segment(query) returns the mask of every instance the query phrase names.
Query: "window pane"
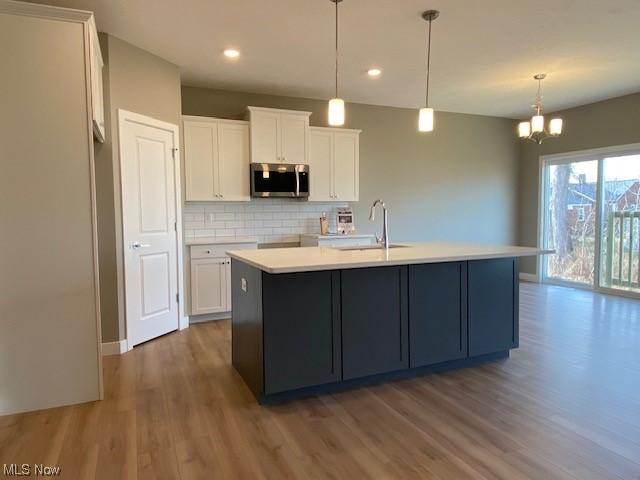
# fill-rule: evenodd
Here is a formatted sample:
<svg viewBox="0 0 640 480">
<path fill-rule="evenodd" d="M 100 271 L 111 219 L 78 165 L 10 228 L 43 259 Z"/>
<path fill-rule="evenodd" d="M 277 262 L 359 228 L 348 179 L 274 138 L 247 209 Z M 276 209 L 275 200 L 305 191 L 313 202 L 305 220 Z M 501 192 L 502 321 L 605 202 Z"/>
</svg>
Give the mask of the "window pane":
<svg viewBox="0 0 640 480">
<path fill-rule="evenodd" d="M 592 285 L 594 281 L 594 267 L 597 183 L 597 160 L 593 160 L 546 166 L 545 211 L 545 247 L 556 249 L 556 254 L 546 256 L 546 277 L 554 279 Z"/>
<path fill-rule="evenodd" d="M 602 286 L 625 290 L 640 291 L 639 265 L 640 251 L 640 155 L 627 155 L 623 156 L 605 158 L 603 165 L 603 208 L 601 282 Z"/>
</svg>

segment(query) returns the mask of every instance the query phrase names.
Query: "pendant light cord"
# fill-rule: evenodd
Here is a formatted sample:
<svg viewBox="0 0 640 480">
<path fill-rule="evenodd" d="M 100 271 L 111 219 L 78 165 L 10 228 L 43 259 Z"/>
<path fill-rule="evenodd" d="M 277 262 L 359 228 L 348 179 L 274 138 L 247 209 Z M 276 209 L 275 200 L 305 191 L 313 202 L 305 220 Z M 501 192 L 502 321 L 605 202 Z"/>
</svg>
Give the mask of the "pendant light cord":
<svg viewBox="0 0 640 480">
<path fill-rule="evenodd" d="M 338 5 L 339 1 L 336 0 L 335 3 L 335 57 L 335 98 L 338 98 Z"/>
<path fill-rule="evenodd" d="M 426 86 L 425 103 L 425 107 L 429 107 L 429 91 L 430 69 L 430 61 L 431 39 L 431 30 L 432 20 L 430 17 L 429 22 L 428 30 L 427 49 L 427 65 Z"/>
</svg>

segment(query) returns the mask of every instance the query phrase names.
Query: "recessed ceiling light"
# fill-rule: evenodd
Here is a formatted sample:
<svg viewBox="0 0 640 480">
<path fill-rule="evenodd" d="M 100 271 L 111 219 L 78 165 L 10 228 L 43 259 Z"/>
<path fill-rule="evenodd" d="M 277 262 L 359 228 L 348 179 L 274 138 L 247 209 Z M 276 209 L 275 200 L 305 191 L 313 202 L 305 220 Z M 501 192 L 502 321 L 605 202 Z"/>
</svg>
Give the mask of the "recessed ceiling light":
<svg viewBox="0 0 640 480">
<path fill-rule="evenodd" d="M 370 77 L 376 77 L 380 76 L 382 72 L 380 68 L 372 68 L 368 70 L 367 73 Z"/>
<path fill-rule="evenodd" d="M 230 58 L 234 58 L 234 59 L 240 56 L 240 52 L 238 50 L 229 48 L 230 49 L 225 49 L 223 53 L 226 57 Z"/>
</svg>

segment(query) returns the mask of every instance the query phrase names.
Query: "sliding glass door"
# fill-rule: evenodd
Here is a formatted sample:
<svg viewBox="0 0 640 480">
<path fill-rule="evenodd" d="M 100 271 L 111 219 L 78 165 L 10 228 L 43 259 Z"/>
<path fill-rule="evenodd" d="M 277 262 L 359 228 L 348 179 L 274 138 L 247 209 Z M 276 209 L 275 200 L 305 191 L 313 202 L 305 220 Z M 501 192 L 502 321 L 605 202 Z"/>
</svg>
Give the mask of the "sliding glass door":
<svg viewBox="0 0 640 480">
<path fill-rule="evenodd" d="M 541 243 L 545 248 L 554 249 L 556 254 L 541 257 L 541 269 L 543 281 L 608 291 L 622 291 L 635 296 L 640 290 L 640 145 L 617 149 L 593 151 L 578 154 L 556 155 L 541 158 L 541 213 L 540 217 Z"/>
<path fill-rule="evenodd" d="M 584 160 L 578 161 L 559 161 L 546 165 L 545 198 L 545 226 L 544 247 L 556 250 L 556 254 L 545 256 L 545 276 L 548 280 L 592 286 L 594 282 L 595 265 L 596 221 L 597 205 L 596 201 L 598 160 Z"/>
<path fill-rule="evenodd" d="M 640 250 L 640 154 L 604 158 L 602 163 L 603 191 L 602 241 L 600 271 L 600 284 L 606 288 L 640 292 L 639 264 Z"/>
</svg>

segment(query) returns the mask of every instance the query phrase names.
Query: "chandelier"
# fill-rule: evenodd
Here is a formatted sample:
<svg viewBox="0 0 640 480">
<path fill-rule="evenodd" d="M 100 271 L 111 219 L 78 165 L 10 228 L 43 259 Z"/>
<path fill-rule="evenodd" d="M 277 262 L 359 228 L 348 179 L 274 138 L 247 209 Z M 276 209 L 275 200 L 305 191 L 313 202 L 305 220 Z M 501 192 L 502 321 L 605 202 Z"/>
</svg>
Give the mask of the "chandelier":
<svg viewBox="0 0 640 480">
<path fill-rule="evenodd" d="M 546 78 L 546 74 L 543 73 L 534 75 L 534 79 L 538 81 L 538 89 L 534 105 L 532 106 L 535 112 L 530 121 L 524 121 L 519 123 L 518 128 L 518 137 L 530 140 L 539 144 L 545 139 L 549 137 L 558 137 L 562 132 L 563 120 L 560 118 L 553 118 L 549 121 L 548 128 L 545 128 L 544 116 L 542 114 L 542 89 L 541 82 Z"/>
</svg>

